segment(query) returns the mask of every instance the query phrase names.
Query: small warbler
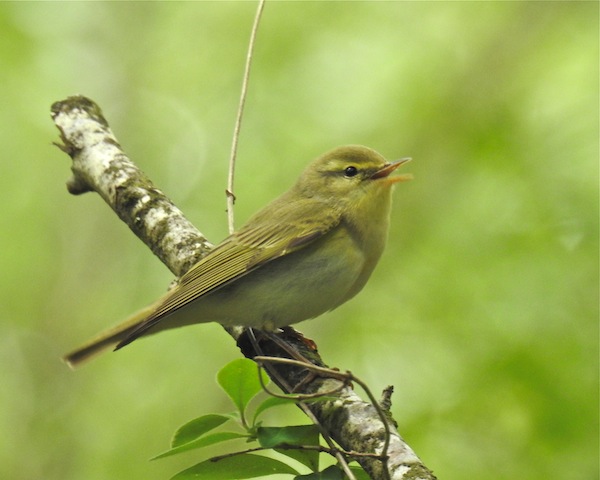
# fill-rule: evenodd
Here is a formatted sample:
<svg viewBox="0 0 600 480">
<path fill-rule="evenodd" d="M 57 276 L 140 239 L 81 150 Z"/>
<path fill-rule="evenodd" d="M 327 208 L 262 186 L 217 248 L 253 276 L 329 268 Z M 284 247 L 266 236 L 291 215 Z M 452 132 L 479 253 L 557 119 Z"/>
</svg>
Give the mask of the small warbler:
<svg viewBox="0 0 600 480">
<path fill-rule="evenodd" d="M 365 285 L 381 255 L 387 239 L 393 184 L 413 178 L 408 174 L 391 176 L 392 172 L 410 159 L 404 159 L 391 163 L 375 151 L 363 146 L 351 145 L 336 148 L 324 154 L 308 165 L 294 186 L 249 219 L 245 225 L 225 239 L 181 277 L 175 287 L 153 304 L 65 356 L 64 360 L 69 366 L 74 367 L 110 347 L 121 348 L 141 336 L 180 326 L 214 321 L 226 326 L 244 326 L 270 330 L 312 318 L 337 307 L 355 296 Z"/>
</svg>

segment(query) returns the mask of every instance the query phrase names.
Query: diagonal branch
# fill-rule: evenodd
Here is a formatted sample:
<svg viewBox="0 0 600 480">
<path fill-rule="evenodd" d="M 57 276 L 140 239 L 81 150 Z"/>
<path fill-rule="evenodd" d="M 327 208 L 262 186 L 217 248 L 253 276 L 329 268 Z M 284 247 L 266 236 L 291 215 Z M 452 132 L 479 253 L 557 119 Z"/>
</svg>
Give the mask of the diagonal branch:
<svg viewBox="0 0 600 480">
<path fill-rule="evenodd" d="M 56 144 L 74 160 L 71 167 L 73 175 L 67 182 L 67 190 L 75 195 L 91 191 L 98 193 L 104 200 L 129 227 L 175 275 L 180 276 L 213 247 L 208 241 L 177 208 L 124 153 L 103 116 L 99 107 L 89 99 L 78 95 L 53 104 L 51 108 L 51 115 L 61 134 L 62 145 Z"/>
<path fill-rule="evenodd" d="M 51 115 L 60 132 L 62 144 L 56 144 L 72 158 L 72 177 L 67 183 L 68 191 L 75 195 L 91 191 L 97 192 L 117 214 L 175 275 L 180 276 L 213 247 L 204 236 L 188 221 L 183 214 L 125 155 L 97 105 L 86 97 L 76 96 L 52 104 Z M 364 457 L 358 461 L 372 478 L 378 480 L 389 478 L 393 480 L 416 479 L 430 480 L 435 478 L 397 432 L 391 413 L 388 421 L 389 437 L 375 407 L 362 399 L 339 379 L 314 376 L 306 377 L 306 371 L 293 365 L 278 365 L 273 367 L 285 383 L 284 390 L 302 394 L 338 391 L 331 399 L 311 404 L 310 409 L 329 435 L 346 451 L 380 454 L 388 441 L 388 474 L 383 471 L 382 462 L 376 458 Z M 282 335 L 294 348 L 317 365 L 325 365 L 313 345 L 292 328 L 286 328 Z M 258 354 L 242 329 L 226 329 L 237 341 L 245 356 L 252 358 Z M 260 348 L 261 354 L 286 357 L 279 344 L 262 338 Z"/>
</svg>

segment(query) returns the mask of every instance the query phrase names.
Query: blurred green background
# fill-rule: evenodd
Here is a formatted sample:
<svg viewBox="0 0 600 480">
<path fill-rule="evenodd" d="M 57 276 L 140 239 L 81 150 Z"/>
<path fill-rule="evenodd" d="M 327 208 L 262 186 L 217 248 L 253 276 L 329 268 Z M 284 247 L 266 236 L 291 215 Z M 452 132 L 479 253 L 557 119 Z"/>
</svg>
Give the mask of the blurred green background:
<svg viewBox="0 0 600 480">
<path fill-rule="evenodd" d="M 258 39 L 239 152 L 237 176 L 237 224 L 289 186 L 310 159 L 339 144 L 362 143 L 392 158 L 412 155 L 413 182 L 398 185 L 388 248 L 368 287 L 352 302 L 298 328 L 316 340 L 326 362 L 360 376 L 377 392 L 390 383 L 396 386 L 393 410 L 403 436 L 440 479 L 592 479 L 598 476 L 598 2 L 503 2 L 273 3 L 267 3 Z M 50 144 L 59 138 L 49 116 L 50 103 L 80 92 L 98 101 L 126 151 L 214 243 L 226 235 L 225 188 L 227 163 L 254 3 L 5 3 L 0 3 L 0 141 L 4 154 L 0 183 L 3 201 L 0 348 L 0 479 L 164 479 L 205 456 L 202 452 L 150 463 L 147 459 L 165 450 L 174 428 L 199 414 L 232 409 L 213 381 L 219 367 L 240 355 L 228 336 L 215 324 L 162 333 L 71 373 L 58 359 L 62 353 L 158 297 L 172 280 L 170 273 L 94 194 L 71 197 L 63 186 L 70 174 L 69 158 Z M 304 421 L 291 409 L 279 421 Z"/>
</svg>

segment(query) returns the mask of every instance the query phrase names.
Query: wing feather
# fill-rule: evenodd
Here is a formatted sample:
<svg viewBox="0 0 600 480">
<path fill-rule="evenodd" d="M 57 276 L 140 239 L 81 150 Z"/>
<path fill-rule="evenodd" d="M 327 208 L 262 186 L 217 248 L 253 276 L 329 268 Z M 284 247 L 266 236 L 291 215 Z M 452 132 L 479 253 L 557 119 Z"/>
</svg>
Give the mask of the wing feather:
<svg viewBox="0 0 600 480">
<path fill-rule="evenodd" d="M 319 200 L 289 203 L 280 198 L 280 208 L 260 212 L 250 219 L 248 223 L 237 232 L 228 237 L 180 278 L 178 285 L 163 297 L 149 316 L 121 342 L 117 345 L 117 349 L 123 347 L 143 334 L 159 322 L 166 316 L 187 305 L 196 299 L 228 284 L 275 259 L 300 249 L 324 235 L 340 223 L 341 214 L 338 210 Z"/>
</svg>

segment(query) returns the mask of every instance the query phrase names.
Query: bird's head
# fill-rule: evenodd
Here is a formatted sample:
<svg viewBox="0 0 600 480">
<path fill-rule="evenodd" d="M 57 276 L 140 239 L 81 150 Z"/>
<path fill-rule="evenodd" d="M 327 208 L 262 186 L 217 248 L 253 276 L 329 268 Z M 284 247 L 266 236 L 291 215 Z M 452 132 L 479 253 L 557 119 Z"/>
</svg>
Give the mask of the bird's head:
<svg viewBox="0 0 600 480">
<path fill-rule="evenodd" d="M 388 162 L 384 157 L 374 150 L 360 145 L 349 145 L 336 148 L 322 155 L 312 162 L 304 171 L 298 181 L 297 187 L 304 195 L 312 197 L 319 197 L 343 204 L 367 201 L 371 198 L 375 199 L 383 195 L 389 196 L 389 190 L 394 184 L 412 179 L 411 174 L 391 175 L 397 168 L 410 160 L 406 158 L 393 162 Z"/>
</svg>

